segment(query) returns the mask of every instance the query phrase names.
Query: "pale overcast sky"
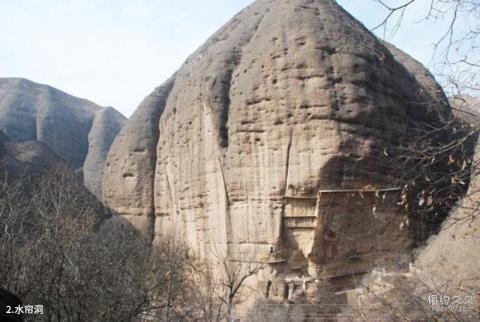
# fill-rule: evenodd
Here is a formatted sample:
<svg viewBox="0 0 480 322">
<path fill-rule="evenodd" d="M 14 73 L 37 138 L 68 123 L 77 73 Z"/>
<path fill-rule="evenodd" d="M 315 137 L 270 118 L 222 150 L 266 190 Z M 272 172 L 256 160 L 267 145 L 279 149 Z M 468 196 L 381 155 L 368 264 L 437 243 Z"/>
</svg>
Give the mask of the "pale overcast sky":
<svg viewBox="0 0 480 322">
<path fill-rule="evenodd" d="M 53 86 L 73 95 L 91 100 L 101 105 L 115 107 L 125 115 L 130 116 L 144 97 L 176 71 L 186 58 L 216 30 L 244 7 L 253 2 L 252 0 L 0 0 L 0 77 L 21 77 Z M 427 1 L 421 1 L 407 12 L 403 28 L 394 35 L 388 34 L 386 39 L 427 65 L 431 57 L 433 40 L 437 39 L 443 23 L 415 24 L 423 18 Z M 370 28 L 381 21 L 385 14 L 381 7 L 372 0 L 339 0 L 338 2 L 354 16 Z"/>
</svg>

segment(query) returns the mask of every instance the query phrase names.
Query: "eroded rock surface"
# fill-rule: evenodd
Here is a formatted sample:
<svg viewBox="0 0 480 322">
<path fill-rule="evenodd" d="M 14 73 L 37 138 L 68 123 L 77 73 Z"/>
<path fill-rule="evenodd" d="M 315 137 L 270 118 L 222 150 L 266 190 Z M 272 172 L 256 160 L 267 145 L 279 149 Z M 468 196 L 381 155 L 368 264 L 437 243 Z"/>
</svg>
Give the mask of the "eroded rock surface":
<svg viewBox="0 0 480 322">
<path fill-rule="evenodd" d="M 14 78 L 2 78 L 0 82 L 0 130 L 15 141 L 33 141 L 37 140 L 44 143 L 52 150 L 74 168 L 84 167 L 84 179 L 86 185 L 97 197 L 101 197 L 101 180 L 104 161 L 114 138 L 124 124 L 125 119 L 120 113 L 109 107 L 101 107 L 87 100 L 77 98 L 49 86 L 35 83 L 24 79 Z"/>
<path fill-rule="evenodd" d="M 387 157 L 390 150 L 407 141 L 413 133 L 413 123 L 434 123 L 439 115 L 449 115 L 448 107 L 431 92 L 440 88 L 425 78 L 418 78 L 372 34 L 333 1 L 317 0 L 258 0 L 233 18 L 190 57 L 173 77 L 144 101 L 116 139 L 108 156 L 104 177 L 104 196 L 106 203 L 155 239 L 171 233 L 185 241 L 201 256 L 225 256 L 233 260 L 255 260 L 271 264 L 274 274 L 296 272 L 312 276 L 339 277 L 362 273 L 376 265 L 389 266 L 408 262 L 409 236 L 405 224 L 406 216 L 396 203 L 399 191 Z"/>
</svg>

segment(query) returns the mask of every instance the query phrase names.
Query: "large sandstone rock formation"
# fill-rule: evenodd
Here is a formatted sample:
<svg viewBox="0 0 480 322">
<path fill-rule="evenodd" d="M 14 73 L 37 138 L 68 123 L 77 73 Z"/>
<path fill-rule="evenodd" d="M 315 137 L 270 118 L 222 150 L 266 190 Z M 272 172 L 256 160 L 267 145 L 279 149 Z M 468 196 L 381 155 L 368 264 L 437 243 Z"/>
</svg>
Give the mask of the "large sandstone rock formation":
<svg viewBox="0 0 480 322">
<path fill-rule="evenodd" d="M 374 266 L 388 266 L 408 262 L 409 239 L 406 214 L 397 205 L 398 189 L 387 156 L 414 133 L 414 123 L 434 123 L 438 116 L 450 113 L 441 93 L 432 93 L 432 88 L 440 89 L 426 77 L 415 77 L 416 64 L 404 66 L 401 59 L 332 0 L 258 0 L 233 18 L 190 57 L 173 77 L 147 97 L 124 127 L 112 146 L 106 163 L 103 192 L 106 203 L 154 239 L 173 233 L 203 256 L 225 256 L 232 260 L 255 260 L 270 264 L 274 274 L 290 274 L 340 278 L 369 271 Z"/>
<path fill-rule="evenodd" d="M 2 78 L 0 82 L 0 129 L 14 141 L 27 141 L 37 140 L 44 143 L 76 169 L 83 167 L 84 178 L 86 186 L 99 197 L 101 196 L 101 179 L 103 172 L 104 160 L 115 137 L 125 123 L 125 118 L 117 111 L 109 107 L 101 107 L 89 101 L 71 96 L 52 87 L 17 78 Z"/>
</svg>

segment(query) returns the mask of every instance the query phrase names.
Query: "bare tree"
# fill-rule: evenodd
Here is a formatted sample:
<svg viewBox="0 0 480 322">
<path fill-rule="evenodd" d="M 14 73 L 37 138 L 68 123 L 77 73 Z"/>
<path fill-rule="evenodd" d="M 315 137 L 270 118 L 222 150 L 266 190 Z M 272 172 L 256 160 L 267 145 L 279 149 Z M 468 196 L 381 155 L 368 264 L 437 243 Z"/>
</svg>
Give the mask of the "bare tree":
<svg viewBox="0 0 480 322">
<path fill-rule="evenodd" d="M 239 261 L 234 262 L 223 259 L 222 261 L 223 271 L 223 275 L 219 281 L 220 287 L 221 285 L 220 297 L 226 306 L 228 321 L 231 321 L 233 316 L 233 309 L 235 305 L 235 301 L 238 294 L 245 281 L 250 277 L 256 274 L 260 270 L 261 266 L 258 264 L 251 262 L 244 263 Z"/>
<path fill-rule="evenodd" d="M 437 77 L 441 82 L 448 95 L 452 97 L 466 95 L 479 95 L 480 89 L 480 2 L 476 0 L 404 0 L 400 1 L 390 0 L 373 0 L 385 9 L 386 14 L 373 30 L 383 29 L 384 36 L 388 31 L 394 32 L 400 28 L 409 10 L 419 10 L 418 8 L 425 10 L 423 20 L 419 22 L 420 26 L 427 21 L 436 20 L 446 21 L 445 27 L 439 30 L 438 38 L 432 40 L 434 51 L 431 64 Z M 427 3 L 426 7 L 420 6 Z"/>
<path fill-rule="evenodd" d="M 391 154 L 396 156 L 390 159 L 395 165 L 400 183 L 404 186 L 401 202 L 417 221 L 412 228 L 420 234 L 431 234 L 439 225 L 461 198 L 465 197 L 472 173 L 478 173 L 479 166 L 473 156 L 480 129 L 480 119 L 475 114 L 475 106 L 467 111 L 462 106 L 459 111 L 447 117 L 440 118 L 436 125 L 415 124 L 414 134 L 406 145 L 400 147 Z M 388 31 L 394 32 L 402 27 L 410 10 L 424 9 L 424 19 L 418 22 L 420 26 L 428 20 L 442 20 L 446 22 L 445 29 L 439 29 L 438 37 L 432 40 L 434 51 L 431 63 L 434 73 L 453 103 L 464 102 L 466 96 L 480 94 L 480 23 L 480 2 L 476 0 L 431 0 L 427 1 L 411 0 L 372 0 L 385 9 L 385 15 L 373 30 L 383 28 L 384 34 Z M 466 220 L 473 218 L 475 211 L 471 211 L 470 216 L 465 216 Z M 472 195 L 476 193 L 470 189 L 469 194 Z M 457 106 L 453 106 L 452 110 L 457 110 Z M 422 229 L 422 222 L 427 224 Z"/>
<path fill-rule="evenodd" d="M 136 233 L 128 223 L 116 216 L 110 217 L 101 204 L 83 188 L 72 172 L 65 168 L 60 167 L 55 170 L 47 171 L 41 177 L 31 178 L 25 177 L 19 180 L 3 180 L 0 189 L 0 286 L 20 296 L 25 305 L 43 305 L 44 311 L 42 315 L 26 315 L 27 321 L 139 321 L 143 315 L 160 316 L 156 321 L 181 321 L 174 313 L 182 305 L 181 296 L 186 260 L 186 250 L 167 239 L 151 248 L 149 243 Z"/>
<path fill-rule="evenodd" d="M 195 315 L 203 321 L 233 321 L 235 308 L 242 300 L 243 297 L 248 297 L 249 292 L 256 292 L 248 287 L 246 281 L 251 277 L 255 275 L 262 269 L 262 265 L 252 260 L 238 261 L 229 259 L 224 257 L 216 257 L 215 259 L 205 260 L 201 260 L 197 259 L 191 262 L 190 276 L 192 276 L 191 280 L 197 287 L 195 292 L 190 294 L 189 302 L 192 307 L 192 311 L 196 311 Z"/>
</svg>

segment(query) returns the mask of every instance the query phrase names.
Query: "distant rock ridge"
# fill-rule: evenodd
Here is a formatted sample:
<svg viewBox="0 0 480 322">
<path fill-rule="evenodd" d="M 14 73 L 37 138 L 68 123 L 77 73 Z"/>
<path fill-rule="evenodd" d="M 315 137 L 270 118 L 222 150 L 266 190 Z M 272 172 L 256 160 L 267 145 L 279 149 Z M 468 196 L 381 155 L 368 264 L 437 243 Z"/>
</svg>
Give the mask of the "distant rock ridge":
<svg viewBox="0 0 480 322">
<path fill-rule="evenodd" d="M 332 0 L 257 0 L 222 27 L 186 61 L 174 76 L 145 99 L 116 138 L 107 158 L 103 184 L 104 201 L 154 240 L 172 234 L 189 245 L 203 257 L 225 257 L 239 262 L 248 258 L 270 265 L 261 274 L 260 281 L 287 275 L 332 279 L 342 283 L 353 275 L 366 273 L 373 267 L 403 268 L 410 260 L 411 238 L 405 226 L 408 219 L 403 209 L 397 205 L 400 190 L 389 163 L 390 153 L 415 135 L 415 124 L 437 125 L 440 118 L 452 116 L 444 93 L 427 70 L 412 58 L 378 39 Z"/>
<path fill-rule="evenodd" d="M 101 198 L 101 182 L 104 162 L 109 149 L 115 137 L 127 119 L 117 111 L 110 107 L 101 107 L 90 101 L 74 97 L 52 87 L 19 78 L 0 78 L 0 128 L 12 141 L 32 141 L 36 140 L 43 143 L 75 169 L 83 168 L 84 183 L 97 197 Z"/>
</svg>

